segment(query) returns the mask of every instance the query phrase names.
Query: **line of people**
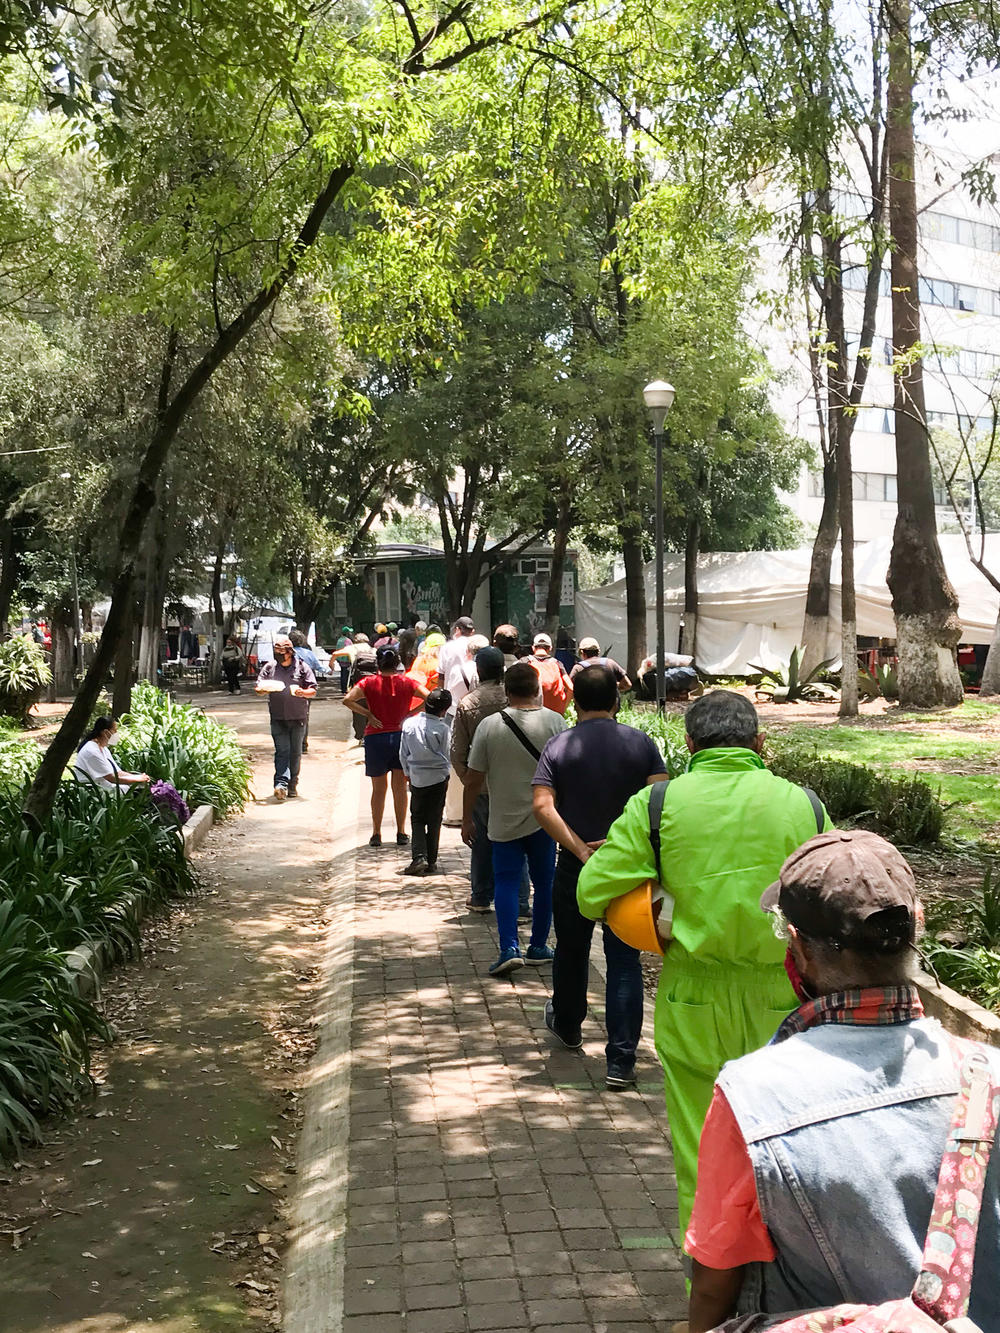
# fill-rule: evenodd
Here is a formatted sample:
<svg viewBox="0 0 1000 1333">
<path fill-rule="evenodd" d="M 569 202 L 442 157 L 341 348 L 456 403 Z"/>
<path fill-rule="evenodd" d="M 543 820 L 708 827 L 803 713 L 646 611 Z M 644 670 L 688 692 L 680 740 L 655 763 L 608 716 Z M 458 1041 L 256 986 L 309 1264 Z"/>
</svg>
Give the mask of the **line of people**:
<svg viewBox="0 0 1000 1333">
<path fill-rule="evenodd" d="M 746 1333 L 789 1313 L 847 1302 L 874 1304 L 903 1297 L 915 1282 L 932 1310 L 965 1291 L 970 1316 L 985 1333 L 1000 1333 L 1000 1155 L 993 1155 L 1000 1069 L 997 1053 L 950 1037 L 924 1014 L 914 976 L 921 908 L 912 870 L 895 848 L 871 833 L 835 830 L 815 795 L 767 771 L 756 709 L 742 694 L 719 690 L 703 694 L 685 712 L 689 769 L 666 784 L 659 816 L 651 818 L 651 795 L 667 778 L 664 760 L 648 736 L 615 720 L 621 680 L 610 663 L 585 660 L 561 689 L 576 699 L 576 727 L 544 701 L 544 642 L 525 660 L 495 644 L 474 651 L 475 683 L 456 704 L 445 684 L 430 689 L 402 671 L 397 649 L 382 646 L 377 682 L 344 699 L 367 722 L 374 824 L 391 780 L 400 842 L 405 843 L 407 771 L 421 830 L 407 873 L 433 868 L 451 768 L 461 781 L 463 841 L 471 848 L 469 910 L 496 913 L 500 948 L 489 974 L 510 979 L 521 967 L 552 962 L 552 988 L 543 1013 L 552 1036 L 570 1050 L 582 1047 L 593 927 L 600 922 L 606 960 L 606 1083 L 613 1090 L 634 1086 L 644 999 L 640 955 L 603 924 L 612 903 L 658 875 L 673 900 L 671 931 L 657 992 L 653 1026 L 675 1159 L 680 1226 L 691 1267 L 689 1333 L 704 1333 L 731 1319 Z M 970 1059 L 986 1066 L 993 1118 L 971 1148 L 948 1131 Z M 468 665 L 473 634 L 456 625 L 446 659 Z M 522 951 L 520 925 L 531 925 Z"/>
<path fill-rule="evenodd" d="M 966 1312 L 985 1333 L 1000 1333 L 1000 1155 L 991 1156 L 1000 1104 L 1000 1056 L 991 1049 L 955 1040 L 925 1016 L 914 977 L 921 908 L 912 870 L 891 843 L 864 831 L 835 831 L 817 796 L 767 771 L 756 709 L 743 695 L 722 690 L 703 695 L 685 713 L 690 768 L 665 786 L 660 816 L 651 820 L 652 789 L 667 778 L 661 758 L 645 735 L 614 720 L 618 683 L 611 668 L 594 664 L 575 674 L 577 724 L 572 730 L 542 706 L 516 665 L 504 673 L 505 709 L 480 721 L 467 752 L 463 838 L 476 847 L 475 800 L 486 781 L 500 951 L 490 974 L 504 977 L 539 957 L 553 901 L 556 944 L 545 1024 L 566 1048 L 582 1046 L 591 932 L 613 902 L 659 874 L 673 900 L 672 927 L 657 993 L 653 1037 L 663 1071 L 678 1190 L 679 1219 L 692 1274 L 688 1333 L 704 1333 L 728 1321 L 743 1333 L 799 1311 L 845 1302 L 874 1305 L 915 1295 L 941 1324 Z M 644 1005 L 639 954 L 604 926 L 608 1088 L 632 1087 Z M 514 918 L 518 865 L 527 860 L 535 894 L 530 942 L 522 958 Z M 795 1333 L 818 1333 L 846 1321 L 851 1312 L 794 1324 Z M 973 1095 L 969 1068 L 985 1071 L 985 1093 Z M 975 1102 L 981 1125 L 965 1132 Z M 534 789 L 528 823 L 524 787 Z M 858 1324 L 872 1331 L 909 1325 Z"/>
</svg>

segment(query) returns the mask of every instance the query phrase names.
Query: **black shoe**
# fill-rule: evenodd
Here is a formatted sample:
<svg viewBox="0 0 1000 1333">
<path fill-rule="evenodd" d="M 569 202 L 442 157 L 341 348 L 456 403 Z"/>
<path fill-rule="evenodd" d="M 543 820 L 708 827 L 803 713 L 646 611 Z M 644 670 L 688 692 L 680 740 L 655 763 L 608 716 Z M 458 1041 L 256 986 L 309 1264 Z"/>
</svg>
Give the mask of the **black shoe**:
<svg viewBox="0 0 1000 1333">
<path fill-rule="evenodd" d="M 409 845 L 410 839 L 408 834 L 397 832 L 396 839 L 397 846 L 405 846 Z"/>
<path fill-rule="evenodd" d="M 578 1028 L 571 1032 L 562 1032 L 556 1024 L 551 998 L 545 1003 L 544 1016 L 546 1027 L 566 1048 L 575 1050 L 582 1047 L 582 1029 Z"/>
<path fill-rule="evenodd" d="M 382 840 L 381 835 L 377 833 L 373 833 L 369 840 L 369 847 L 382 847 Z"/>
<path fill-rule="evenodd" d="M 290 799 L 297 798 L 299 794 L 298 795 L 297 788 L 288 787 L 287 792 L 287 797 Z"/>
<path fill-rule="evenodd" d="M 491 903 L 477 903 L 471 897 L 465 903 L 466 909 L 474 913 L 483 914 L 487 914 L 491 913 L 493 909 Z"/>
<path fill-rule="evenodd" d="M 437 873 L 437 862 L 427 862 L 423 872 L 426 875 L 432 875 Z"/>
<path fill-rule="evenodd" d="M 636 1087 L 637 1079 L 634 1067 L 629 1068 L 624 1066 L 609 1065 L 606 1076 L 606 1088 L 610 1090 L 626 1090 Z"/>
<path fill-rule="evenodd" d="M 308 753 L 309 749 L 309 745 L 307 741 L 303 742 L 302 749 L 302 753 Z"/>
<path fill-rule="evenodd" d="M 414 858 L 409 865 L 406 866 L 401 873 L 410 876 L 423 876 L 427 871 L 427 863 L 421 858 Z"/>
</svg>

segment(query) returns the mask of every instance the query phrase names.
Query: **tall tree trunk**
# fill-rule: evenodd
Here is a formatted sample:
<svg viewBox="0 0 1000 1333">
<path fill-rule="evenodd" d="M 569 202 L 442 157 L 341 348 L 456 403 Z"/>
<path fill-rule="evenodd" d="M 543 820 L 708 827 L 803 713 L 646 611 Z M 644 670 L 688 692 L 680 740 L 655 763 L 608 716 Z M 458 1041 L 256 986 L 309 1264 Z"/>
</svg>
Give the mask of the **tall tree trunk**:
<svg viewBox="0 0 1000 1333">
<path fill-rule="evenodd" d="M 9 615 L 17 574 L 17 555 L 14 523 L 7 519 L 0 519 L 0 635 L 7 635 L 10 631 Z"/>
<path fill-rule="evenodd" d="M 53 609 L 50 621 L 52 644 L 52 699 L 72 697 L 74 685 L 73 618 L 68 608 L 58 603 Z"/>
<path fill-rule="evenodd" d="M 684 619 L 681 647 L 682 653 L 696 657 L 698 608 L 699 604 L 698 573 L 698 560 L 700 552 L 701 524 L 700 508 L 697 503 L 693 506 L 687 527 L 685 545 L 685 596 Z"/>
<path fill-rule="evenodd" d="M 1000 695 L 1000 615 L 998 615 L 984 669 L 979 691 L 980 699 Z"/>
<path fill-rule="evenodd" d="M 93 662 L 62 725 L 46 751 L 25 801 L 25 821 L 37 829 L 51 811 L 63 770 L 83 732 L 117 650 L 131 607 L 132 585 L 143 534 L 155 501 L 158 482 L 180 427 L 217 370 L 240 345 L 298 272 L 301 262 L 317 238 L 328 211 L 356 169 L 352 161 L 334 168 L 317 196 L 282 267 L 221 332 L 172 397 L 170 388 L 177 348 L 177 334 L 170 330 L 154 425 L 120 531 L 115 561 L 118 572 L 113 585 L 110 611 Z"/>
<path fill-rule="evenodd" d="M 858 712 L 858 684 L 856 602 L 854 572 L 854 534 L 852 452 L 851 446 L 852 424 L 845 414 L 849 399 L 846 337 L 842 272 L 843 266 L 841 234 L 832 232 L 824 238 L 823 247 L 826 291 L 827 337 L 832 349 L 827 373 L 830 444 L 836 460 L 839 521 L 841 544 L 841 695 L 839 713 L 840 717 L 856 717 Z"/>
<path fill-rule="evenodd" d="M 117 718 L 128 712 L 131 707 L 133 676 L 135 608 L 130 606 L 114 656 L 114 677 L 112 703 L 112 713 Z"/>
<path fill-rule="evenodd" d="M 138 668 L 138 677 L 154 685 L 158 683 L 159 656 L 162 633 L 162 617 L 163 597 L 159 572 L 155 567 L 149 567 L 144 589 L 141 623 Z M 153 560 L 151 566 L 157 563 Z"/>
<path fill-rule="evenodd" d="M 216 551 L 210 595 L 213 620 L 213 627 L 209 665 L 209 683 L 217 687 L 221 684 L 222 672 L 222 651 L 225 639 L 225 615 L 222 597 L 222 577 L 224 565 L 224 552 L 220 543 L 220 549 Z"/>
<path fill-rule="evenodd" d="M 834 450 L 829 450 L 824 460 L 823 471 L 824 496 L 820 519 L 812 549 L 802 637 L 803 647 L 802 670 L 805 674 L 826 657 L 829 628 L 830 587 L 832 560 L 840 528 L 838 473 L 838 462 Z"/>
<path fill-rule="evenodd" d="M 887 133 L 890 182 L 890 232 L 893 242 L 891 268 L 893 343 L 895 364 L 894 393 L 898 507 L 888 577 L 896 625 L 900 704 L 904 707 L 952 706 L 962 702 L 963 688 L 954 651 L 961 636 L 957 596 L 946 574 L 937 537 L 930 455 L 927 433 L 922 361 L 914 353 L 920 341 L 917 216 L 913 122 L 913 89 L 909 0 L 890 0 L 888 8 L 888 72 Z"/>
<path fill-rule="evenodd" d="M 642 534 L 638 527 L 626 526 L 620 530 L 625 570 L 626 596 L 627 654 L 626 670 L 631 679 L 637 680 L 639 666 L 647 653 L 647 623 Z"/>
<path fill-rule="evenodd" d="M 570 498 L 563 492 L 560 496 L 553 537 L 550 578 L 546 601 L 546 631 L 555 641 L 560 625 L 561 595 L 563 575 L 565 570 L 569 538 L 574 516 Z"/>
</svg>

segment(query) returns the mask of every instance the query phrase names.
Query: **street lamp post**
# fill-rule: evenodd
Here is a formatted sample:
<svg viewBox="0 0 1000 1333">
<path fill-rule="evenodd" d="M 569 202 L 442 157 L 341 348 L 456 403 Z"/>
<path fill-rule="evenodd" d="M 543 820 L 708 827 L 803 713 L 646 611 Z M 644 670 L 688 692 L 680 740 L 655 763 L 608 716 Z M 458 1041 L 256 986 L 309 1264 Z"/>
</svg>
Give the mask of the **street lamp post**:
<svg viewBox="0 0 1000 1333">
<path fill-rule="evenodd" d="M 647 385 L 643 391 L 643 398 L 651 419 L 655 444 L 655 511 L 656 585 L 656 699 L 658 711 L 663 711 L 665 700 L 665 642 L 664 587 L 663 462 L 663 444 L 665 419 L 675 397 L 674 387 L 665 381 L 657 380 Z"/>
</svg>

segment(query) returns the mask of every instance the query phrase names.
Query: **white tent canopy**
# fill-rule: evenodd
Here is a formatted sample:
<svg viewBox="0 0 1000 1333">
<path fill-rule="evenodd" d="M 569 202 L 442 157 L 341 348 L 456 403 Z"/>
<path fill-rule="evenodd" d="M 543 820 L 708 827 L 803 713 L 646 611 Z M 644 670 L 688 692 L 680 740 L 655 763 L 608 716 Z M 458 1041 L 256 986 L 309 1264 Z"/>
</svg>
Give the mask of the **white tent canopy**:
<svg viewBox="0 0 1000 1333">
<path fill-rule="evenodd" d="M 769 667 L 787 662 L 792 650 L 801 640 L 812 548 L 804 547 L 793 551 L 717 553 L 702 554 L 698 561 L 699 606 L 696 664 L 711 674 L 745 674 L 755 662 Z M 965 643 L 990 643 L 997 618 L 1000 596 L 972 565 L 960 534 L 939 537 L 947 573 L 957 591 Z M 892 539 L 882 538 L 856 548 L 855 571 L 858 635 L 893 639 L 895 630 L 886 578 Z M 576 637 L 593 636 L 610 655 L 624 661 L 627 641 L 624 579 L 603 588 L 578 591 L 576 599 Z M 673 556 L 664 561 L 666 650 L 677 650 L 684 604 L 684 557 Z M 839 549 L 834 555 L 831 597 L 831 628 L 825 656 L 839 659 L 840 639 Z M 648 644 L 655 644 L 655 564 L 644 567 Z M 1000 573 L 1000 535 L 987 538 L 984 564 Z"/>
</svg>

